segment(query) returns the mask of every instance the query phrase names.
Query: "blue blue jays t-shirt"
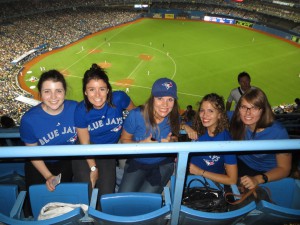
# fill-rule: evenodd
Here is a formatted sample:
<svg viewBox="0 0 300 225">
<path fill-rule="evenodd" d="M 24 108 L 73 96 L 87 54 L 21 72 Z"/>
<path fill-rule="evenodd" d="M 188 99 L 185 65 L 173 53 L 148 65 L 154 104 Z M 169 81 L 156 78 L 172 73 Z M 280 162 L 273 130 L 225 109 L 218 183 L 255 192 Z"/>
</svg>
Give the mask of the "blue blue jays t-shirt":
<svg viewBox="0 0 300 225">
<path fill-rule="evenodd" d="M 237 162 L 236 155 L 229 154 L 215 155 L 208 154 L 204 156 L 202 152 L 201 155 L 198 155 L 192 156 L 190 162 L 194 164 L 204 170 L 220 174 L 224 174 L 225 173 L 225 169 L 224 164 L 234 165 L 238 163 Z M 207 130 L 204 135 L 200 136 L 197 141 L 225 141 L 232 140 L 228 131 L 224 129 L 224 131 L 220 133 L 213 137 L 209 136 Z"/>
<path fill-rule="evenodd" d="M 91 143 L 98 144 L 110 144 L 118 142 L 121 134 L 123 122 L 123 110 L 129 106 L 130 102 L 130 98 L 125 92 L 121 91 L 114 91 L 112 95 L 112 100 L 114 107 L 109 106 L 106 102 L 102 109 L 97 109 L 93 108 L 87 112 L 84 101 L 80 102 L 77 107 L 75 113 L 75 126 L 79 128 L 88 128 Z"/>
<path fill-rule="evenodd" d="M 74 124 L 74 112 L 77 105 L 76 101 L 69 100 L 65 100 L 63 110 L 60 114 L 56 115 L 50 115 L 43 110 L 41 104 L 33 107 L 28 111 L 24 115 L 21 120 L 20 129 L 20 135 L 23 142 L 30 144 L 38 143 L 38 145 L 68 145 L 75 144 L 77 139 L 77 135 Z"/>
<path fill-rule="evenodd" d="M 170 125 L 169 125 L 167 116 L 161 123 L 158 124 L 158 130 L 154 130 L 150 126 L 147 131 L 146 126 L 146 124 L 140 108 L 136 108 L 136 109 L 131 110 L 124 123 L 124 128 L 126 132 L 133 135 L 133 140 L 136 141 L 141 141 L 147 138 L 152 134 L 152 137 L 156 139 L 157 141 L 161 141 L 161 139 L 167 138 L 168 135 L 171 131 Z M 160 162 L 167 158 L 165 157 L 150 157 L 148 158 L 136 158 L 135 160 L 141 163 L 146 164 L 155 164 Z"/>
<path fill-rule="evenodd" d="M 270 154 L 272 153 L 268 154 L 256 154 L 242 155 L 238 156 L 243 162 L 251 168 L 257 171 L 260 171 L 265 172 L 277 167 L 277 165 L 276 154 Z M 245 140 L 266 140 L 285 139 L 289 139 L 289 136 L 285 128 L 279 123 L 275 121 L 271 126 L 266 128 L 262 131 L 261 132 L 257 132 L 253 138 L 253 132 L 248 128 L 246 128 L 246 131 Z"/>
</svg>

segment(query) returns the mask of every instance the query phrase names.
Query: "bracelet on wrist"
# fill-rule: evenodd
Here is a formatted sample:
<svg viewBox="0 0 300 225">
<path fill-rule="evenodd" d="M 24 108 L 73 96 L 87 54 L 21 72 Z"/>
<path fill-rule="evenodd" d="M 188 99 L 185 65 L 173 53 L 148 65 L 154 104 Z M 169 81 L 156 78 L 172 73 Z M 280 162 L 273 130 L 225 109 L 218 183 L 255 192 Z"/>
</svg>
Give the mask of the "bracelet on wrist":
<svg viewBox="0 0 300 225">
<path fill-rule="evenodd" d="M 53 176 L 52 174 L 46 178 L 45 179 L 46 181 Z"/>
</svg>

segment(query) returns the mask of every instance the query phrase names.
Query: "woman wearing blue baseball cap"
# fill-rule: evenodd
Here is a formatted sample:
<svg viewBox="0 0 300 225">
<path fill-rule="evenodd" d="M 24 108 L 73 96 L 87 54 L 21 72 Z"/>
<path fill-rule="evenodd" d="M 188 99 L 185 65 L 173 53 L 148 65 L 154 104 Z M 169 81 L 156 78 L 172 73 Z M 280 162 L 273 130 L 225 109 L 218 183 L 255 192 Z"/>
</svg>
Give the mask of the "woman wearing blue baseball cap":
<svg viewBox="0 0 300 225">
<path fill-rule="evenodd" d="M 179 108 L 177 98 L 177 87 L 175 82 L 167 78 L 160 78 L 154 82 L 150 97 L 145 104 L 131 111 L 125 121 L 120 139 L 121 143 L 147 143 L 168 142 L 177 141 L 180 129 L 179 112 Z M 163 191 L 163 187 L 167 184 L 174 170 L 174 158 L 172 157 L 160 156 L 154 157 L 153 155 L 140 158 L 129 158 L 126 162 L 123 178 L 119 188 L 119 192 L 139 192 L 160 193 Z"/>
</svg>

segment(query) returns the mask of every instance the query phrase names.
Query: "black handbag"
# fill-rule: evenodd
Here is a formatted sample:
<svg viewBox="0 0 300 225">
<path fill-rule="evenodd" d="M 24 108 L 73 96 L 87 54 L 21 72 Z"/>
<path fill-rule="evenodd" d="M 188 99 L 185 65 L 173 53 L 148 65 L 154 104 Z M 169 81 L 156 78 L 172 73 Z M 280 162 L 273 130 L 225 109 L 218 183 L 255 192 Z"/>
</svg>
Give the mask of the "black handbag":
<svg viewBox="0 0 300 225">
<path fill-rule="evenodd" d="M 190 208 L 201 211 L 208 212 L 225 212 L 227 211 L 227 207 L 228 205 L 224 197 L 224 190 L 220 184 L 215 182 L 216 185 L 218 189 L 212 188 L 206 180 L 204 177 L 205 181 L 205 182 L 199 179 L 195 178 L 190 181 L 187 186 L 184 190 L 184 192 L 182 200 L 182 204 Z M 190 187 L 193 182 L 199 182 L 203 185 L 201 187 L 197 186 L 193 187 Z"/>
</svg>

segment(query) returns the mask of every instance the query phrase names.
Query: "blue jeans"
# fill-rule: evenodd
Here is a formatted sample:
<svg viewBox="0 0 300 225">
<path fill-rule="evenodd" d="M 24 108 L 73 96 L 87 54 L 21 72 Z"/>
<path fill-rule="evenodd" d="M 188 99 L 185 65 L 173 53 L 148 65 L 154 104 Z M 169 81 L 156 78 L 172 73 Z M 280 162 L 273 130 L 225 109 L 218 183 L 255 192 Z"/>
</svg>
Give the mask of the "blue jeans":
<svg viewBox="0 0 300 225">
<path fill-rule="evenodd" d="M 137 169 L 136 171 L 128 173 L 128 169 L 129 165 L 126 163 L 124 170 L 124 174 L 119 188 L 119 192 L 137 192 L 158 193 L 162 193 L 163 189 L 167 184 L 170 179 L 170 178 L 174 171 L 174 162 L 170 162 L 172 163 L 167 163 L 159 166 L 159 169 L 161 177 L 161 184 L 159 185 L 152 186 L 146 178 L 147 171 L 142 169 Z"/>
</svg>

